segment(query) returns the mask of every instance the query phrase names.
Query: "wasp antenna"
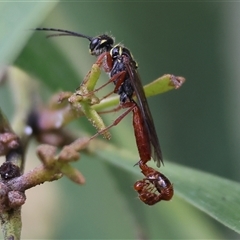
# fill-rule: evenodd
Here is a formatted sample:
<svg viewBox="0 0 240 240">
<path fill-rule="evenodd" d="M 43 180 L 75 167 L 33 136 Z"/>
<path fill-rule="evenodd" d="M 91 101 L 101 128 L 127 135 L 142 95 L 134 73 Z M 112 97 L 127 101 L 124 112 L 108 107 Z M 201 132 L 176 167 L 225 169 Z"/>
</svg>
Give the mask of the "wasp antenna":
<svg viewBox="0 0 240 240">
<path fill-rule="evenodd" d="M 71 31 L 61 29 L 49 28 L 36 28 L 33 30 L 38 31 L 45 31 L 60 32 L 59 34 L 55 33 L 57 34 L 52 34 L 46 37 L 62 36 L 74 36 L 88 39 L 90 42 L 92 39 L 93 38 L 86 35 L 78 33 Z"/>
</svg>

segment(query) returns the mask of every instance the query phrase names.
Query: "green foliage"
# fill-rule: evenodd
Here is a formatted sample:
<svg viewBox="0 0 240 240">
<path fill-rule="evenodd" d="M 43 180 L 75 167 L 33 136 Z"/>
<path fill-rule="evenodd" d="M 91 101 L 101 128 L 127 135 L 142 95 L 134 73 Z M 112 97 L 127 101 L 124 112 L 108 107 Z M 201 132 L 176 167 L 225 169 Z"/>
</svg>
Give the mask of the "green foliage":
<svg viewBox="0 0 240 240">
<path fill-rule="evenodd" d="M 131 185 L 139 178 L 139 170 L 132 165 L 138 160 L 138 155 L 130 152 L 135 148 L 130 121 L 128 119 L 112 130 L 113 136 L 112 142 L 92 150 L 92 154 L 83 154 L 82 158 L 77 167 L 82 171 L 87 180 L 86 187 L 75 186 L 69 181 L 60 181 L 56 187 L 62 187 L 62 191 L 57 197 L 49 193 L 41 198 L 58 198 L 57 208 L 60 213 L 50 212 L 56 217 L 49 227 L 49 233 L 42 232 L 42 238 L 70 238 L 109 239 L 120 238 L 125 239 L 146 237 L 151 239 L 168 238 L 222 238 L 226 236 L 236 236 L 230 231 L 221 231 L 222 225 L 217 225 L 211 219 L 215 219 L 229 228 L 239 233 L 239 218 L 240 204 L 239 200 L 240 184 L 208 173 L 208 169 L 201 171 L 166 161 L 162 171 L 173 182 L 175 190 L 175 198 L 170 202 L 162 202 L 151 208 L 139 202 Z M 69 29 L 92 35 L 112 29 L 112 33 L 132 49 L 134 56 L 141 57 L 139 53 L 142 49 L 145 59 L 151 52 L 150 63 L 153 67 L 162 55 L 143 47 L 144 42 L 137 41 L 142 37 L 141 18 L 138 18 L 140 22 L 136 27 L 130 26 L 131 20 L 125 18 L 119 11 L 127 8 L 132 9 L 136 5 L 123 3 L 117 7 L 111 3 L 61 3 L 52 11 L 54 4 L 49 2 L 31 3 L 1 3 L 0 10 L 5 25 L 0 40 L 0 54 L 1 64 L 15 64 L 41 80 L 45 85 L 54 92 L 60 89 L 72 91 L 78 86 L 94 61 L 88 54 L 86 41 L 82 39 L 65 37 L 52 39 L 46 39 L 44 33 L 35 33 L 27 29 L 43 26 Z M 170 130 L 159 136 L 162 143 L 168 138 L 162 147 L 165 155 L 165 149 L 177 153 L 182 148 L 184 153 L 192 150 L 189 148 L 197 148 L 196 159 L 202 160 L 202 153 L 211 141 L 203 135 L 205 145 L 198 147 L 202 136 L 194 136 L 192 131 L 188 130 L 195 118 L 180 114 L 183 123 L 188 120 L 184 135 L 191 136 L 192 146 L 175 141 L 171 130 L 174 126 L 173 120 L 163 119 Z M 188 76 L 189 65 L 181 70 L 170 66 L 164 70 L 164 61 L 160 69 L 156 67 L 158 74 L 162 75 L 166 72 L 185 76 L 192 88 L 190 91 L 195 92 L 199 83 L 194 84 L 195 78 Z M 171 106 L 157 105 L 154 109 L 157 114 L 174 105 L 183 106 L 188 106 L 192 100 L 181 102 L 176 99 Z M 140 71 L 150 81 L 153 77 L 148 65 L 140 62 Z M 144 5 L 139 4 L 135 7 L 144 15 L 144 9 L 149 6 L 145 2 Z M 85 126 L 86 122 L 81 121 L 76 127 L 85 131 L 90 126 Z M 154 36 L 153 28 L 145 28 L 148 38 Z M 23 237 L 30 238 L 38 238 L 29 230 Z M 178 43 L 178 34 L 173 32 L 171 42 Z M 31 215 L 28 224 L 23 223 L 23 228 L 32 228 Z M 210 162 L 211 152 L 203 154 L 206 159 L 205 163 Z M 169 17 L 170 6 L 168 13 L 159 10 L 163 17 Z M 155 118 L 156 126 L 161 125 L 161 119 Z M 5 97 L 1 94 L 1 104 L 6 102 Z M 149 16 L 148 25 L 156 19 Z M 173 60 L 174 64 L 181 63 L 182 59 Z M 180 94 L 181 89 L 176 92 L 172 91 L 171 95 Z M 33 216 L 37 220 L 45 215 Z M 111 122 L 115 115 L 105 120 Z M 217 169 L 221 163 L 214 162 Z M 163 50 L 163 57 L 169 56 Z M 222 151 L 215 146 L 215 152 Z M 197 114 L 202 110 L 196 107 Z M 220 129 L 218 129 L 216 136 L 220 134 Z M 27 38 L 34 34 L 28 42 Z M 105 81 L 107 76 L 102 74 Z M 27 199 L 25 208 L 29 204 Z M 208 107 L 209 103 L 203 106 Z M 124 36 L 120 35 L 125 32 Z"/>
</svg>

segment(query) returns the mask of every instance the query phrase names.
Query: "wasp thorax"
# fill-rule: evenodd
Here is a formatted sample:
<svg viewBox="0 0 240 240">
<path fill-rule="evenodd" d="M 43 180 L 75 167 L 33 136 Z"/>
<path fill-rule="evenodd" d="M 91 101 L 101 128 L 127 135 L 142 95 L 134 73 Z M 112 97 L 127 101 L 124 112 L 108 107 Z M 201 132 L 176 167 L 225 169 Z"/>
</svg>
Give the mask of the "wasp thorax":
<svg viewBox="0 0 240 240">
<path fill-rule="evenodd" d="M 115 59 L 122 55 L 122 47 L 119 45 L 114 46 L 112 49 L 111 48 L 110 54 L 113 59 Z"/>
<path fill-rule="evenodd" d="M 89 50 L 91 55 L 93 55 L 98 56 L 104 52 L 109 52 L 111 50 L 113 43 L 114 45 L 114 40 L 110 37 L 107 35 L 101 35 L 91 39 Z"/>
</svg>

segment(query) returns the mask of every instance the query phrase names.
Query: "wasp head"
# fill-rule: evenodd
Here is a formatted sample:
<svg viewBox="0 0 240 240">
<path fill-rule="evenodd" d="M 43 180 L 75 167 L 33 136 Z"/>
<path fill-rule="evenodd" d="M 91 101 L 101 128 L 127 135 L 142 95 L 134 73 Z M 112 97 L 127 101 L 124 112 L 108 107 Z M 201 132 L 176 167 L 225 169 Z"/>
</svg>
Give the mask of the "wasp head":
<svg viewBox="0 0 240 240">
<path fill-rule="evenodd" d="M 89 50 L 91 55 L 98 56 L 104 52 L 109 52 L 111 49 L 114 43 L 114 39 L 107 35 L 102 35 L 92 38 L 90 43 Z"/>
</svg>

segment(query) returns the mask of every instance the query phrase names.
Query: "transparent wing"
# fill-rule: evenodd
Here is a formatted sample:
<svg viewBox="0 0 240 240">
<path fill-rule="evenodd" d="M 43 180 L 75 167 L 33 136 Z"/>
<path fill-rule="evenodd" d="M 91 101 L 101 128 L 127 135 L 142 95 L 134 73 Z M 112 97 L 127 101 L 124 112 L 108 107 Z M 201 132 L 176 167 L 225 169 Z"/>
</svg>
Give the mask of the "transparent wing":
<svg viewBox="0 0 240 240">
<path fill-rule="evenodd" d="M 137 99 L 137 103 L 139 106 L 142 115 L 144 120 L 145 126 L 147 130 L 151 144 L 151 155 L 153 159 L 156 163 L 157 167 L 160 167 L 161 161 L 163 165 L 163 162 L 162 153 L 156 131 L 151 113 L 149 107 L 144 91 L 139 75 L 136 70 L 134 66 L 132 66 L 131 62 L 128 58 L 124 58 L 125 65 L 130 77 Z"/>
</svg>

